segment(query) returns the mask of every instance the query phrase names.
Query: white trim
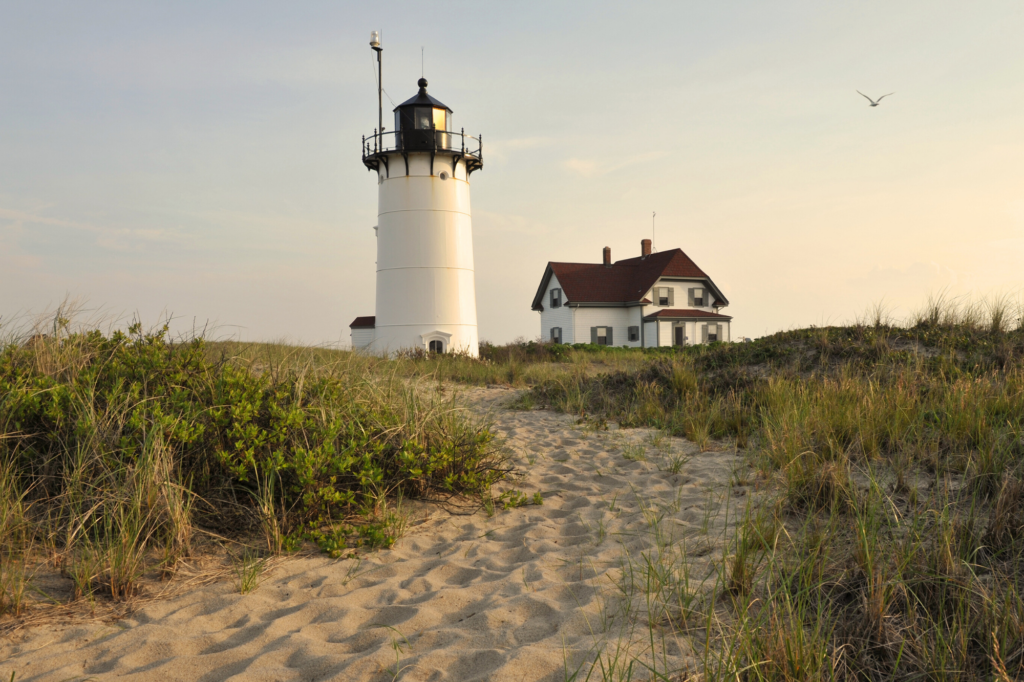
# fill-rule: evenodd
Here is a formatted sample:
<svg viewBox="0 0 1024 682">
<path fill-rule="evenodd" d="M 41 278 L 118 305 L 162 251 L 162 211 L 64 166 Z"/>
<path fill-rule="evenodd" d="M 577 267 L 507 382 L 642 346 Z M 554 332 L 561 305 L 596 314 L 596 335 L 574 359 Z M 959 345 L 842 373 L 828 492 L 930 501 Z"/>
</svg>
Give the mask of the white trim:
<svg viewBox="0 0 1024 682">
<path fill-rule="evenodd" d="M 450 340 L 453 335 L 452 334 L 439 331 L 433 331 L 420 335 L 420 342 L 423 349 L 429 348 L 429 341 L 438 340 L 443 341 L 446 353 L 450 348 Z"/>
</svg>

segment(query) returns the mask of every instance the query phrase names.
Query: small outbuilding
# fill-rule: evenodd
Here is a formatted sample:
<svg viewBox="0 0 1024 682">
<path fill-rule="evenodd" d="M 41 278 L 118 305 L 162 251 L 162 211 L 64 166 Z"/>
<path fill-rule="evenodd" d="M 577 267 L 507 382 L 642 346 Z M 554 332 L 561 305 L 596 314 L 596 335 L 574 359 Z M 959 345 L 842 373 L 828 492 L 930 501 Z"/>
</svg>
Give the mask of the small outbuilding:
<svg viewBox="0 0 1024 682">
<path fill-rule="evenodd" d="M 720 312 L 730 302 L 712 280 L 680 249 L 651 253 L 651 240 L 643 239 L 639 257 L 612 262 L 610 247 L 604 247 L 603 262 L 599 264 L 548 262 L 531 307 L 541 314 L 541 339 L 567 344 L 580 343 L 636 347 L 682 346 L 730 340 L 731 317 Z"/>
</svg>

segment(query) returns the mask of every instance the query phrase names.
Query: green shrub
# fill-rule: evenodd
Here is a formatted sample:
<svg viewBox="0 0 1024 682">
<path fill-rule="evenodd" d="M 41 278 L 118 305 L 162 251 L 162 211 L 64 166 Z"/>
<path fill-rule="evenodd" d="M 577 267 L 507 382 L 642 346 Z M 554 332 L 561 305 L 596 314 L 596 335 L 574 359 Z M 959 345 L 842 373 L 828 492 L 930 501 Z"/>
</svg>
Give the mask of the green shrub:
<svg viewBox="0 0 1024 682">
<path fill-rule="evenodd" d="M 37 479 L 49 495 L 57 494 L 71 467 L 70 453 L 83 448 L 90 456 L 91 473 L 133 465 L 158 443 L 172 453 L 176 473 L 201 495 L 232 486 L 254 490 L 257 473 L 279 479 L 284 504 L 304 519 L 346 511 L 387 490 L 416 496 L 434 493 L 480 493 L 504 473 L 494 455 L 491 434 L 444 415 L 423 423 L 417 417 L 430 400 L 394 384 L 375 383 L 372 378 L 340 371 L 318 374 L 253 372 L 224 358 L 211 362 L 203 339 L 178 344 L 166 343 L 164 332 L 141 334 L 136 325 L 131 334 L 116 333 L 108 337 L 96 332 L 63 338 L 55 352 L 74 365 L 74 371 L 40 372 L 35 349 L 10 345 L 0 356 L 0 426 L 24 473 Z"/>
<path fill-rule="evenodd" d="M 481 496 L 510 469 L 487 428 L 469 423 L 453 398 L 405 380 L 379 361 L 350 353 L 292 352 L 282 355 L 279 348 L 244 349 L 235 344 L 211 344 L 200 338 L 179 342 L 168 341 L 166 328 L 145 334 L 137 323 L 126 332 L 59 333 L 25 343 L 8 342 L 0 351 L 0 479 L 17 483 L 18 491 L 3 490 L 0 522 L 11 537 L 24 544 L 25 505 L 35 505 L 36 535 L 57 544 L 69 572 L 86 593 L 95 585 L 106 585 L 115 600 L 131 597 L 149 548 L 163 548 L 166 567 L 189 552 L 193 516 L 202 513 L 201 522 L 235 534 L 253 525 L 237 512 L 240 507 L 263 528 L 269 551 L 281 551 L 342 519 L 376 519 L 388 496 L 422 497 Z M 389 530 L 384 542 L 368 537 L 372 546 L 390 546 L 397 535 Z"/>
</svg>

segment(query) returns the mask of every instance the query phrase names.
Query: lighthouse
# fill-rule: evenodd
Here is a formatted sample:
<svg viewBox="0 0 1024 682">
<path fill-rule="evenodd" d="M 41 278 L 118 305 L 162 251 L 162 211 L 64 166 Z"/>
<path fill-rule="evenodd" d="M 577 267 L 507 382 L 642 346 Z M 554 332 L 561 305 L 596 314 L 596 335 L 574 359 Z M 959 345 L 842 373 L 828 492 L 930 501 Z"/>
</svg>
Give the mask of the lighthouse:
<svg viewBox="0 0 1024 682">
<path fill-rule="evenodd" d="M 428 81 L 420 78 L 416 95 L 394 108 L 394 128 L 388 132 L 380 128 L 363 138 L 362 162 L 377 175 L 378 197 L 375 316 L 357 318 L 351 325 L 353 347 L 384 353 L 413 349 L 439 353 L 462 352 L 478 357 L 478 343 L 470 191 L 470 175 L 482 168 L 482 138 L 466 135 L 464 129 L 453 128 L 453 110 L 428 93 Z"/>
</svg>

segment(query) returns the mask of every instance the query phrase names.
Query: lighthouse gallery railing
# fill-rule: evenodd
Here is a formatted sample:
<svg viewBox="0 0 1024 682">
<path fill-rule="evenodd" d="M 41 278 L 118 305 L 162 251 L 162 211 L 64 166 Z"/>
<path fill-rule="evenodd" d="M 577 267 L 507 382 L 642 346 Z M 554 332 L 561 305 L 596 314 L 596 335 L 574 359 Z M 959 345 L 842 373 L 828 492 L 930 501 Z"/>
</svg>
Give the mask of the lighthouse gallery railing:
<svg viewBox="0 0 1024 682">
<path fill-rule="evenodd" d="M 362 158 L 365 162 L 374 159 L 378 154 L 391 152 L 432 151 L 454 152 L 482 162 L 482 136 L 465 135 L 464 128 L 461 132 L 416 130 L 406 133 L 402 131 L 395 131 L 380 133 L 375 130 L 372 136 L 363 138 Z"/>
</svg>

